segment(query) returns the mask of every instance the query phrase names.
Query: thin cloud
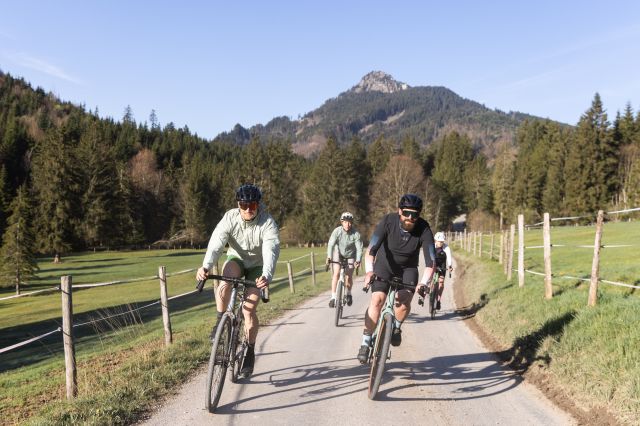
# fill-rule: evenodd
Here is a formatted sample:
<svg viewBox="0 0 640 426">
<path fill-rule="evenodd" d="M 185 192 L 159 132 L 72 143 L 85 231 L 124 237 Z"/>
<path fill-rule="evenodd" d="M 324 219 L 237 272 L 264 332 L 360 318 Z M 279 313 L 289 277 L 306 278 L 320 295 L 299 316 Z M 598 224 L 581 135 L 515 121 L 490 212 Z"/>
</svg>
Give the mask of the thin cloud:
<svg viewBox="0 0 640 426">
<path fill-rule="evenodd" d="M 85 85 L 82 81 L 73 77 L 57 66 L 40 59 L 36 58 L 24 53 L 20 53 L 12 56 L 13 61 L 20 65 L 45 74 L 80 85 Z"/>
</svg>

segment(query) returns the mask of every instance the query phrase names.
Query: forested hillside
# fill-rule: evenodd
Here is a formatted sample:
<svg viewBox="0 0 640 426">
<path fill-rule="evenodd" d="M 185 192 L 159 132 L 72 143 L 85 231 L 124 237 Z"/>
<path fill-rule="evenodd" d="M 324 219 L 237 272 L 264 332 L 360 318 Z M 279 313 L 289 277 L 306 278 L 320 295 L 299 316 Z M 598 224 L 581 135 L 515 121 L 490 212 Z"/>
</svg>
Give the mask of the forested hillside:
<svg viewBox="0 0 640 426">
<path fill-rule="evenodd" d="M 517 112 L 505 113 L 498 110 L 492 110 L 476 102 L 463 98 L 445 87 L 412 87 L 395 81 L 390 75 L 380 72 L 373 72 L 363 77 L 358 85 L 334 98 L 329 99 L 320 107 L 297 120 L 281 117 L 276 118 L 265 125 L 257 125 L 247 129 L 239 125 L 229 132 L 220 134 L 215 140 L 247 143 L 253 133 L 265 137 L 283 137 L 295 141 L 294 150 L 308 156 L 320 149 L 327 138 L 332 137 L 342 146 L 358 136 L 367 146 L 381 136 L 396 140 L 414 139 L 424 148 L 445 134 L 455 131 L 467 135 L 475 148 L 492 158 L 496 155 L 495 148 L 502 143 L 512 141 L 517 128 L 524 120 L 539 118 Z M 385 90 L 385 85 L 391 85 L 395 88 Z"/>
<path fill-rule="evenodd" d="M 205 242 L 218 218 L 234 204 L 234 188 L 243 182 L 255 182 L 265 191 L 265 204 L 280 225 L 284 242 L 326 241 L 341 212 L 348 209 L 356 215 L 356 226 L 366 235 L 382 214 L 394 209 L 399 195 L 412 190 L 426 198 L 425 216 L 436 229 L 449 229 L 456 214 L 470 213 L 468 225 L 477 229 L 497 228 L 500 215 L 510 224 L 518 213 L 525 212 L 528 221 L 539 219 L 545 211 L 555 214 L 581 214 L 607 207 L 640 207 L 640 117 L 629 107 L 610 122 L 598 94 L 574 129 L 548 120 L 527 119 L 516 129 L 516 136 L 491 146 L 497 155 L 492 163 L 467 132 L 427 129 L 407 112 L 397 121 L 397 136 L 379 135 L 367 145 L 355 130 L 366 124 L 339 123 L 340 109 L 348 105 L 331 100 L 318 110 L 327 121 L 348 130 L 341 136 L 352 136 L 345 144 L 330 137 L 316 156 L 306 158 L 293 152 L 290 122 L 280 118 L 269 123 L 270 135 L 252 134 L 249 143 L 198 138 L 188 128 L 176 129 L 171 122 L 161 127 L 152 111 L 147 121 L 137 122 L 130 108 L 125 109 L 122 119 L 100 118 L 98 112 L 64 102 L 9 75 L 0 73 L 0 228 L 5 246 L 15 240 L 18 218 L 23 216 L 34 237 L 33 252 L 47 254 L 102 247 L 138 247 L 167 244 L 193 244 Z M 387 103 L 378 93 L 343 93 L 355 109 L 360 101 Z M 488 134 L 505 123 L 492 124 L 493 115 L 483 122 L 470 112 L 467 122 Z M 446 94 L 446 89 L 422 88 L 416 92 L 402 91 L 405 112 L 422 91 L 434 90 Z M 432 119 L 446 124 L 451 118 L 446 108 Z M 383 115 L 399 111 L 401 104 L 389 103 Z M 13 203 L 20 187 L 26 195 Z M 456 114 L 470 107 L 466 102 Z M 426 138 L 435 138 L 427 147 Z"/>
</svg>

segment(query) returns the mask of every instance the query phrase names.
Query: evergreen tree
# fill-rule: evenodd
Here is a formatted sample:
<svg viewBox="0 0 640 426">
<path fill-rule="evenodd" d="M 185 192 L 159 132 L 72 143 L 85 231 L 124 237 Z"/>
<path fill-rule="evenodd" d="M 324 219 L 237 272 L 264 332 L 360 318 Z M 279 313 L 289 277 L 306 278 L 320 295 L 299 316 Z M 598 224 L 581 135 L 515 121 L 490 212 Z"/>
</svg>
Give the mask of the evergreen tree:
<svg viewBox="0 0 640 426">
<path fill-rule="evenodd" d="M 367 213 L 369 208 L 371 177 L 371 169 L 367 160 L 367 155 L 365 147 L 361 140 L 354 138 L 344 151 L 344 169 L 345 178 L 344 183 L 346 204 L 345 209 L 350 211 L 356 216 L 356 220 L 361 223 L 366 223 Z"/>
<path fill-rule="evenodd" d="M 53 254 L 62 254 L 68 252 L 72 245 L 74 224 L 74 212 L 79 211 L 79 203 L 77 197 L 78 181 L 73 164 L 73 159 L 69 148 L 65 142 L 64 128 L 50 130 L 44 143 L 40 144 L 34 158 L 33 179 L 33 185 L 36 195 L 36 213 L 35 222 L 37 231 L 36 238 L 36 245 L 41 252 Z"/>
<path fill-rule="evenodd" d="M 500 216 L 501 220 L 500 227 L 508 217 L 512 222 L 514 213 L 513 189 L 514 167 L 514 155 L 508 145 L 504 143 L 499 151 L 495 161 L 492 175 L 493 203 L 493 211 Z"/>
<path fill-rule="evenodd" d="M 558 124 L 553 123 L 548 125 L 548 131 L 547 135 L 548 141 L 544 146 L 548 147 L 544 160 L 544 164 L 546 171 L 545 185 L 542 194 L 542 211 L 555 215 L 565 214 L 565 179 L 564 172 L 567 153 L 568 140 L 571 136 L 569 131 L 562 131 Z"/>
<path fill-rule="evenodd" d="M 617 154 L 607 119 L 607 115 L 603 108 L 600 96 L 596 93 L 590 109 L 586 111 L 579 121 L 567 158 L 565 176 L 567 180 L 566 193 L 568 211 L 578 214 L 597 211 L 599 209 L 604 209 L 616 189 L 615 173 L 617 168 Z"/>
<path fill-rule="evenodd" d="M 464 177 L 466 168 L 473 158 L 473 149 L 470 141 L 467 137 L 455 132 L 451 132 L 436 142 L 434 161 L 434 165 L 431 176 L 431 181 L 446 194 L 442 201 L 442 211 L 446 221 L 465 210 L 465 185 Z"/>
<path fill-rule="evenodd" d="M 204 171 L 204 166 L 200 160 L 196 158 L 187 162 L 183 172 L 182 183 L 180 187 L 180 198 L 184 225 L 183 229 L 184 235 L 188 240 L 192 247 L 194 243 L 206 241 L 208 226 L 207 215 L 210 210 L 210 204 L 216 199 L 210 196 L 210 190 L 207 177 Z"/>
<path fill-rule="evenodd" d="M 464 173 L 465 189 L 465 204 L 470 211 L 477 210 L 491 211 L 491 200 L 490 177 L 486 157 L 479 153 L 473 159 L 467 167 Z"/>
<path fill-rule="evenodd" d="M 80 222 L 80 232 L 86 245 L 93 246 L 113 243 L 117 230 L 114 225 L 114 216 L 116 201 L 114 196 L 117 179 L 114 156 L 109 145 L 102 137 L 97 121 L 90 123 L 82 135 L 76 154 L 79 162 L 83 166 L 80 171 L 82 218 Z"/>
<path fill-rule="evenodd" d="M 344 158 L 334 138 L 330 138 L 320 153 L 319 157 L 312 166 L 309 176 L 302 189 L 303 207 L 301 222 L 304 232 L 304 238 L 308 241 L 327 241 L 332 230 L 339 222 L 339 216 L 345 207 L 344 166 Z"/>
<path fill-rule="evenodd" d="M 28 280 L 33 277 L 38 268 L 35 258 L 35 250 L 31 218 L 31 207 L 27 191 L 24 185 L 18 189 L 16 196 L 12 202 L 10 208 L 11 214 L 8 219 L 8 226 L 2 240 L 3 242 L 0 252 L 1 265 L 0 274 L 2 286 L 11 286 L 11 282 L 15 283 L 16 294 L 20 294 L 20 287 L 23 282 Z"/>
<path fill-rule="evenodd" d="M 368 152 L 368 159 L 371 169 L 372 176 L 376 176 L 384 170 L 389 160 L 394 153 L 394 147 L 392 143 L 381 135 L 370 145 Z"/>
</svg>

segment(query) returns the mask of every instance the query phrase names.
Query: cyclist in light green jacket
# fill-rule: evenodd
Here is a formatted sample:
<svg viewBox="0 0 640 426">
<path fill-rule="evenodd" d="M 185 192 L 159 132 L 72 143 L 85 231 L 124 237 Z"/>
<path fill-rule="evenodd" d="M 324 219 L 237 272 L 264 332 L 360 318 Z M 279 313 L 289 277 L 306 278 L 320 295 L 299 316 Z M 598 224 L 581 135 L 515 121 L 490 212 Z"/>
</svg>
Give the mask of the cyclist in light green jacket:
<svg viewBox="0 0 640 426">
<path fill-rule="evenodd" d="M 236 192 L 237 207 L 227 211 L 212 233 L 203 262 L 196 275 L 196 280 L 203 280 L 222 254 L 224 247 L 228 243 L 227 257 L 222 268 L 222 275 L 230 277 L 243 277 L 247 280 L 255 280 L 256 285 L 245 289 L 245 302 L 243 306 L 243 314 L 249 342 L 249 346 L 240 372 L 243 377 L 248 377 L 253 371 L 255 357 L 254 348 L 259 326 L 257 310 L 261 289 L 267 287 L 272 280 L 280 250 L 278 225 L 260 202 L 262 195 L 258 187 L 251 184 L 244 184 Z M 232 287 L 225 282 L 221 282 L 215 290 L 217 317 L 218 321 L 222 317 L 229 302 Z M 215 326 L 212 332 L 212 339 L 215 334 Z"/>
<path fill-rule="evenodd" d="M 343 212 L 340 218 L 341 225 L 333 230 L 328 243 L 327 256 L 327 265 L 333 257 L 334 247 L 337 246 L 339 258 L 347 259 L 350 267 L 345 270 L 346 301 L 348 306 L 352 305 L 352 300 L 351 290 L 353 282 L 353 270 L 359 266 L 361 261 L 363 244 L 361 238 L 360 233 L 353 228 L 353 215 L 349 212 Z M 332 279 L 332 293 L 329 307 L 334 308 L 335 304 L 337 283 L 340 275 L 340 267 L 334 264 Z"/>
</svg>

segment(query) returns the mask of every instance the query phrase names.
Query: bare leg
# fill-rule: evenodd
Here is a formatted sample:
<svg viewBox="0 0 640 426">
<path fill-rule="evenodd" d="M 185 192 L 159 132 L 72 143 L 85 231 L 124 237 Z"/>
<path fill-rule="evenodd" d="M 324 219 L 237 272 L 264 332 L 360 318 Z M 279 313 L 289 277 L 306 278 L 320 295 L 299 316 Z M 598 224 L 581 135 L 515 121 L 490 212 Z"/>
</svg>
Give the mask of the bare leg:
<svg viewBox="0 0 640 426">
<path fill-rule="evenodd" d="M 379 291 L 372 293 L 370 304 L 365 315 L 365 328 L 366 334 L 371 334 L 374 330 L 377 322 L 379 318 L 381 309 L 384 304 L 386 297 L 386 293 Z"/>
<path fill-rule="evenodd" d="M 224 313 L 226 310 L 229 302 L 232 286 L 225 282 L 220 280 L 219 286 L 215 289 L 216 309 L 219 313 Z M 241 271 L 239 266 L 236 262 L 230 261 L 232 262 L 226 262 L 223 266 L 223 270 L 222 275 L 230 277 L 241 277 Z"/>
<path fill-rule="evenodd" d="M 400 322 L 404 321 L 409 314 L 411 309 L 411 302 L 413 297 L 413 293 L 411 291 L 402 289 L 396 292 L 395 315 L 396 319 Z"/>
<path fill-rule="evenodd" d="M 245 302 L 243 306 L 243 314 L 245 321 L 245 329 L 247 333 L 250 345 L 255 343 L 259 327 L 259 322 L 257 314 L 257 306 L 259 302 L 260 292 L 256 287 L 246 288 L 245 295 Z"/>
</svg>

